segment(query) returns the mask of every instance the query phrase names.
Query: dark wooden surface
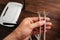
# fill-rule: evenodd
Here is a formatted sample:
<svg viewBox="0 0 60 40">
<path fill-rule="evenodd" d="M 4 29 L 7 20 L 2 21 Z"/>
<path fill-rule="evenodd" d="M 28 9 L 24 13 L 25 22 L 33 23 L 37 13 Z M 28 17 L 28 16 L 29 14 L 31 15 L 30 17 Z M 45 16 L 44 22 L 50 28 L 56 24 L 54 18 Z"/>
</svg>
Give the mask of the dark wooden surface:
<svg viewBox="0 0 60 40">
<path fill-rule="evenodd" d="M 42 13 L 44 9 L 46 11 L 46 15 L 51 18 L 51 22 L 53 23 L 52 28 L 52 29 L 47 32 L 47 40 L 60 40 L 60 27 L 59 29 L 60 25 L 60 0 L 25 0 L 25 4 L 26 8 L 25 6 L 25 11 L 30 11 L 28 12 L 36 13 L 37 11 L 41 12 L 42 10 Z"/>
<path fill-rule="evenodd" d="M 21 15 L 20 16 L 18 24 L 25 18 L 28 17 L 33 17 L 38 16 L 36 13 L 38 10 L 39 12 L 44 10 L 45 9 L 47 13 L 46 13 L 48 18 L 49 16 L 51 19 L 52 24 L 53 22 L 52 29 L 50 30 L 48 30 L 47 35 L 47 40 L 60 40 L 60 0 L 25 0 L 26 1 L 24 2 L 24 0 L 4 0 L 0 0 L 0 15 L 2 11 L 5 6 L 9 1 L 13 1 L 17 2 L 22 3 L 24 4 L 25 3 L 25 5 L 24 7 L 25 7 L 22 11 Z M 2 39 L 12 32 L 16 27 L 10 28 L 5 27 L 1 25 L 0 26 L 0 39 Z M 43 38 L 41 39 L 43 40 Z M 34 40 L 36 40 L 35 38 Z"/>
</svg>

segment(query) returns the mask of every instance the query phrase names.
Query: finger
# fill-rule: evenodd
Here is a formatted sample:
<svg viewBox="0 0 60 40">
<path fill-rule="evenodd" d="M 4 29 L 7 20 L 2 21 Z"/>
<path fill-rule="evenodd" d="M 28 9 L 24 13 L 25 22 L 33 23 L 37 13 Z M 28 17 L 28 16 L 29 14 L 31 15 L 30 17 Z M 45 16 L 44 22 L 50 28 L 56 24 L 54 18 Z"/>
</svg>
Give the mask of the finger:
<svg viewBox="0 0 60 40">
<path fill-rule="evenodd" d="M 33 29 L 37 27 L 43 26 L 42 25 L 46 22 L 44 21 L 39 21 L 34 23 L 33 22 L 32 27 Z"/>
<path fill-rule="evenodd" d="M 35 30 L 33 34 L 38 34 L 39 32 L 39 30 Z M 46 33 L 48 29 L 51 29 L 51 26 L 47 26 L 49 27 L 46 27 Z M 41 32 L 42 33 L 45 31 L 42 29 Z"/>
<path fill-rule="evenodd" d="M 39 19 L 39 17 L 31 17 L 31 20 L 34 21 L 38 21 Z M 50 18 L 46 17 L 46 21 L 50 21 Z M 44 20 L 44 17 L 41 17 L 41 20 Z"/>
<path fill-rule="evenodd" d="M 46 22 L 46 26 L 51 26 L 53 24 L 50 22 Z"/>
<path fill-rule="evenodd" d="M 34 31 L 33 35 L 34 34 L 39 34 L 39 32 L 38 31 Z M 41 33 L 45 32 L 43 31 L 45 30 L 41 30 Z M 47 33 L 47 30 L 46 31 Z"/>
<path fill-rule="evenodd" d="M 50 18 L 46 17 L 46 21 L 50 21 Z M 43 17 L 40 18 L 43 20 L 45 20 L 45 18 Z"/>
<path fill-rule="evenodd" d="M 31 20 L 34 21 L 38 21 L 40 19 L 37 17 L 31 17 Z"/>
<path fill-rule="evenodd" d="M 46 27 L 46 29 L 51 29 L 51 26 L 47 26 L 49 27 Z"/>
</svg>

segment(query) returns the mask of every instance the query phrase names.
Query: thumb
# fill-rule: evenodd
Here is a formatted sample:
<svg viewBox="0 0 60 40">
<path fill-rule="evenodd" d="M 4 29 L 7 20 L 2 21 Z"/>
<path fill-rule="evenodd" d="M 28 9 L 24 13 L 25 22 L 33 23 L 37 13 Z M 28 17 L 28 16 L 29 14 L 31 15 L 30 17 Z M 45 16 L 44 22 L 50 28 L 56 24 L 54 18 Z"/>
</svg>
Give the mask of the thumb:
<svg viewBox="0 0 60 40">
<path fill-rule="evenodd" d="M 39 27 L 44 25 L 45 21 L 40 21 L 36 22 L 32 24 L 32 28 L 34 28 Z"/>
</svg>

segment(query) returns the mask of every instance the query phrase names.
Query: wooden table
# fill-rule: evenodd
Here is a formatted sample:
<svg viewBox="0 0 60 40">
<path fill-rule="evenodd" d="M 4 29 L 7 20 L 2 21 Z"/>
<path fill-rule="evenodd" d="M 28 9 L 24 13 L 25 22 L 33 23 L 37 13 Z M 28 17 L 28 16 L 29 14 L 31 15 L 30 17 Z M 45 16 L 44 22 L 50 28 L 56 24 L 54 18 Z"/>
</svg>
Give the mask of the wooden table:
<svg viewBox="0 0 60 40">
<path fill-rule="evenodd" d="M 26 1 L 22 0 L 3 0 L 5 1 L 1 0 L 0 1 L 0 15 L 2 11 L 5 6 L 8 2 L 13 1 L 21 3 L 25 4 L 24 5 L 24 7 L 21 14 L 19 18 L 19 20 L 18 24 L 20 24 L 20 23 L 24 18 L 29 17 L 35 17 L 39 16 L 35 13 L 38 11 L 40 12 L 44 10 L 45 9 L 47 13 L 46 13 L 48 18 L 49 16 L 51 19 L 52 24 L 53 22 L 52 29 L 47 31 L 47 40 L 60 40 L 60 0 L 24 0 Z M 2 39 L 12 32 L 17 26 L 12 28 L 5 27 L 1 25 L 0 26 L 0 40 Z M 43 40 L 43 36 L 42 39 Z M 36 40 L 35 38 L 34 40 Z M 34 38 L 34 37 L 33 36 L 33 38 Z"/>
<path fill-rule="evenodd" d="M 41 12 L 43 12 L 44 9 L 46 12 L 47 17 L 50 17 L 51 19 L 52 24 L 53 22 L 52 29 L 47 32 L 47 40 L 60 40 L 60 34 L 59 36 L 60 32 L 59 33 L 60 27 L 59 29 L 60 25 L 60 0 L 26 0 L 25 3 L 25 7 L 26 5 L 25 10 L 26 11 L 28 11 L 32 13 Z"/>
</svg>

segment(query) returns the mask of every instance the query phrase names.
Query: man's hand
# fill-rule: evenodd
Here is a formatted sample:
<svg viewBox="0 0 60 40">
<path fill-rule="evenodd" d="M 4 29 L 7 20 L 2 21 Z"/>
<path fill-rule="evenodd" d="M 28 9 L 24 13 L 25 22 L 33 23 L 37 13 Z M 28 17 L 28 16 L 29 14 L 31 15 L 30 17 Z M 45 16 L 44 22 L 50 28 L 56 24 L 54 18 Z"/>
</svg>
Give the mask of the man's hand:
<svg viewBox="0 0 60 40">
<path fill-rule="evenodd" d="M 11 34 L 7 36 L 4 40 L 10 40 L 8 39 L 13 40 L 28 40 L 32 33 L 33 35 L 33 32 L 36 33 L 36 32 L 32 31 L 40 27 L 41 25 L 43 28 L 44 22 L 44 17 L 41 17 L 41 20 L 43 21 L 37 21 L 39 20 L 38 17 L 28 17 L 30 18 L 25 18 L 21 23 Z M 50 19 L 50 18 L 46 18 L 46 29 L 51 29 L 52 22 L 51 24 Z M 42 29 L 42 31 L 43 31 L 43 30 Z"/>
</svg>

